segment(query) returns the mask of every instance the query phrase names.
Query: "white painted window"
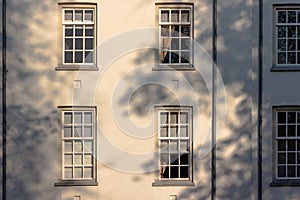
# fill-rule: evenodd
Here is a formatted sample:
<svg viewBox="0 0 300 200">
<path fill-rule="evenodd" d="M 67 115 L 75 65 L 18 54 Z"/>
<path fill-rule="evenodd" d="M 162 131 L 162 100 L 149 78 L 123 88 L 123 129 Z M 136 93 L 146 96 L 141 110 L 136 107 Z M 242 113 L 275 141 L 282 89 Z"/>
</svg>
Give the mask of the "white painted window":
<svg viewBox="0 0 300 200">
<path fill-rule="evenodd" d="M 95 64 L 95 23 L 96 15 L 94 7 L 89 8 L 73 7 L 62 8 L 62 30 L 63 42 L 62 49 L 63 47 L 62 54 L 62 65 L 90 65 Z"/>
<path fill-rule="evenodd" d="M 192 137 L 191 128 L 192 124 L 191 115 L 191 108 L 177 107 L 163 107 L 158 110 L 158 135 L 159 157 L 159 167 L 160 171 L 159 180 L 191 180 L 191 148 L 192 150 L 191 141 Z"/>
<path fill-rule="evenodd" d="M 283 108 L 279 108 L 275 110 L 275 145 L 275 168 L 276 180 L 296 179 L 300 179 L 300 109 L 294 109 L 290 108 L 288 109 Z"/>
<path fill-rule="evenodd" d="M 291 8 L 277 8 L 276 11 L 276 42 L 275 40 L 276 46 L 275 54 L 276 60 L 276 65 L 290 65 L 292 66 L 300 64 L 300 9 L 298 8 L 295 9 Z"/>
<path fill-rule="evenodd" d="M 193 10 L 191 5 L 187 5 L 175 4 L 176 5 L 168 4 L 164 4 L 162 5 L 158 5 L 158 12 L 159 20 L 158 18 L 159 34 L 159 65 L 172 65 L 172 67 L 181 66 L 188 66 L 192 65 L 193 53 L 192 55 L 193 23 Z"/>
<path fill-rule="evenodd" d="M 61 112 L 62 118 L 61 117 L 62 143 L 62 180 L 91 180 L 95 179 L 95 156 L 95 125 L 96 117 L 95 108 L 83 107 L 78 108 L 62 108 Z"/>
</svg>

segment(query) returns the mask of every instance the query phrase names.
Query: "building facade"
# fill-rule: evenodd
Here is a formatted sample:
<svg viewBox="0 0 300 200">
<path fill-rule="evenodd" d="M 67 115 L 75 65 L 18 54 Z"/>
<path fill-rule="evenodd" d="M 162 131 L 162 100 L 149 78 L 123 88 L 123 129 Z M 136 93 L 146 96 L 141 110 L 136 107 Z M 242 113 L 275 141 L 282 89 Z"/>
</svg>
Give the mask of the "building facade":
<svg viewBox="0 0 300 200">
<path fill-rule="evenodd" d="M 6 115 L 7 156 L 6 179 L 2 181 L 6 186 L 6 191 L 1 191 L 7 199 L 116 200 L 154 199 L 159 200 L 239 199 L 298 199 L 300 195 L 298 190 L 300 173 L 300 106 L 296 89 L 300 59 L 300 1 L 268 0 L 264 1 L 242 0 L 213 1 L 179 0 L 133 0 L 129 1 L 89 0 L 51 0 L 45 1 L 27 0 L 21 1 L 11 0 L 6 2 L 6 50 L 5 62 L 7 70 Z"/>
</svg>

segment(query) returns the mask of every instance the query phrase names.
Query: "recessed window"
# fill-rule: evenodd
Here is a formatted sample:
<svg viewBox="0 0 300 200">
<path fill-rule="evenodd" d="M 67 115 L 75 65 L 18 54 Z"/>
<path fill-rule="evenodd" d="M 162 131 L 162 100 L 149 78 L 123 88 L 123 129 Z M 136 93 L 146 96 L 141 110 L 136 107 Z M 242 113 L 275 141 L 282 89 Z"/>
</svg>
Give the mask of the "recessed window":
<svg viewBox="0 0 300 200">
<path fill-rule="evenodd" d="M 90 69 L 96 65 L 96 53 L 95 49 L 96 43 L 96 6 L 67 5 L 63 5 L 61 8 L 61 20 L 62 24 L 61 37 L 61 53 L 60 57 L 61 63 L 58 69 L 83 69 Z"/>
<path fill-rule="evenodd" d="M 276 49 L 275 53 L 276 61 L 276 65 L 281 66 L 279 65 L 289 66 L 287 65 L 294 66 L 300 64 L 300 8 L 277 8 L 275 13 L 276 19 L 275 18 L 276 26 Z"/>
<path fill-rule="evenodd" d="M 68 180 L 73 184 L 80 181 L 89 182 L 95 182 L 96 178 L 96 163 L 95 150 L 96 146 L 95 142 L 96 134 L 95 136 L 96 130 L 95 122 L 96 120 L 96 112 L 94 107 L 61 107 L 59 111 L 61 119 L 60 118 L 61 123 L 60 127 L 62 156 L 62 166 L 61 171 L 62 176 L 61 181 L 65 183 L 69 183 Z"/>
<path fill-rule="evenodd" d="M 159 45 L 158 56 L 158 66 L 161 68 L 169 66 L 175 69 L 191 68 L 193 63 L 193 55 L 192 51 L 193 47 L 193 9 L 192 5 L 176 4 L 177 5 L 167 4 L 157 4 L 158 16 Z"/>
<path fill-rule="evenodd" d="M 299 182 L 300 178 L 300 108 L 276 108 L 274 111 L 274 117 L 275 123 L 274 130 L 273 154 L 273 176 L 274 174 L 273 181 L 276 182 L 281 182 L 289 181 L 289 183 L 294 182 Z"/>
<path fill-rule="evenodd" d="M 158 178 L 155 182 L 161 182 L 157 185 L 164 184 L 181 184 L 180 181 L 185 183 L 192 180 L 192 120 L 191 116 L 192 112 L 191 108 L 187 107 L 161 107 L 157 109 L 158 129 L 158 139 L 159 161 L 159 173 Z"/>
</svg>

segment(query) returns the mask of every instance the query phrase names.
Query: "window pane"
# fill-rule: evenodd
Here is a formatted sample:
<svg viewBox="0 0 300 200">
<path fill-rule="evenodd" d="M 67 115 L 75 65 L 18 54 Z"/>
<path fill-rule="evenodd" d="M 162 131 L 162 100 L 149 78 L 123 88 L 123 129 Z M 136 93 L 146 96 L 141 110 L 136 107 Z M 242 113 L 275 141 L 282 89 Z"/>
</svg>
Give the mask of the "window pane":
<svg viewBox="0 0 300 200">
<path fill-rule="evenodd" d="M 286 64 L 287 62 L 286 57 L 286 53 L 284 52 L 279 52 L 277 55 L 277 63 L 280 64 Z"/>
<path fill-rule="evenodd" d="M 288 112 L 288 123 L 296 123 L 296 112 Z"/>
<path fill-rule="evenodd" d="M 296 175 L 296 170 L 295 166 L 288 166 L 288 177 L 295 177 Z"/>
<path fill-rule="evenodd" d="M 161 13 L 161 22 L 169 22 L 169 11 L 167 10 L 162 10 Z"/>
<path fill-rule="evenodd" d="M 92 126 L 84 126 L 84 137 L 92 137 Z"/>
<path fill-rule="evenodd" d="M 286 40 L 284 39 L 280 39 L 278 40 L 277 49 L 280 51 L 285 51 L 286 49 Z"/>
<path fill-rule="evenodd" d="M 93 26 L 86 26 L 85 31 L 85 36 L 93 36 L 94 35 L 94 31 Z"/>
<path fill-rule="evenodd" d="M 174 50 L 179 50 L 179 39 L 175 38 L 174 37 L 171 41 L 171 49 Z"/>
<path fill-rule="evenodd" d="M 171 127 L 170 128 L 170 137 L 178 137 L 178 126 L 173 126 Z"/>
<path fill-rule="evenodd" d="M 70 112 L 65 112 L 64 115 L 64 124 L 72 124 L 72 113 Z"/>
<path fill-rule="evenodd" d="M 288 11 L 288 23 L 296 23 L 296 11 Z"/>
<path fill-rule="evenodd" d="M 168 122 L 168 113 L 166 112 L 164 112 L 160 114 L 160 123 L 163 124 L 167 124 Z"/>
<path fill-rule="evenodd" d="M 278 137 L 285 137 L 286 135 L 286 126 L 284 125 L 278 125 L 278 131 L 277 129 L 278 133 Z"/>
<path fill-rule="evenodd" d="M 292 26 L 289 26 L 288 29 L 288 37 L 291 38 L 295 38 L 296 36 L 296 27 Z"/>
<path fill-rule="evenodd" d="M 73 61 L 73 52 L 65 52 L 65 55 L 64 60 L 65 58 L 64 62 L 67 63 L 72 63 Z"/>
<path fill-rule="evenodd" d="M 182 154 L 180 158 L 180 164 L 183 165 L 188 165 L 188 155 L 190 154 Z"/>
<path fill-rule="evenodd" d="M 190 60 L 189 56 L 189 52 L 182 52 L 181 57 L 181 63 L 189 63 L 189 58 Z"/>
<path fill-rule="evenodd" d="M 278 140 L 277 143 L 277 147 L 278 151 L 286 151 L 286 140 Z"/>
<path fill-rule="evenodd" d="M 68 154 L 64 155 L 64 164 L 67 165 L 72 165 L 73 163 L 73 159 L 72 154 Z"/>
<path fill-rule="evenodd" d="M 161 153 L 160 155 L 160 159 L 161 163 L 159 164 L 164 165 L 168 165 L 169 163 L 169 154 L 167 153 Z"/>
<path fill-rule="evenodd" d="M 93 173 L 91 172 L 93 172 L 93 168 L 91 167 L 85 167 L 84 170 L 84 178 L 92 178 L 93 177 Z"/>
<path fill-rule="evenodd" d="M 178 168 L 180 167 L 176 166 L 171 166 L 170 169 L 170 175 L 171 177 L 169 178 L 179 178 L 179 173 Z"/>
<path fill-rule="evenodd" d="M 180 178 L 188 178 L 188 173 L 189 169 L 188 171 L 188 166 L 181 166 L 180 169 Z"/>
<path fill-rule="evenodd" d="M 92 112 L 84 112 L 84 123 L 87 124 L 91 124 L 92 122 Z"/>
<path fill-rule="evenodd" d="M 65 10 L 64 19 L 66 21 L 72 21 L 73 19 L 73 10 Z"/>
<path fill-rule="evenodd" d="M 284 166 L 280 166 L 277 168 L 278 172 L 278 177 L 286 177 L 286 167 Z"/>
<path fill-rule="evenodd" d="M 83 178 L 83 172 L 82 167 L 78 167 L 74 168 L 74 178 Z"/>
<path fill-rule="evenodd" d="M 83 21 L 83 10 L 75 10 L 75 21 Z"/>
<path fill-rule="evenodd" d="M 171 52 L 171 63 L 179 63 L 179 52 Z"/>
<path fill-rule="evenodd" d="M 179 29 L 180 31 L 179 27 L 181 26 L 177 25 L 172 25 L 171 28 L 171 36 L 174 37 L 178 37 L 179 35 Z"/>
<path fill-rule="evenodd" d="M 300 48 L 300 39 L 298 39 L 297 42 L 297 49 L 299 52 Z M 298 59 L 298 64 L 299 62 L 299 57 Z M 299 53 L 298 52 L 298 54 L 299 54 Z"/>
<path fill-rule="evenodd" d="M 190 21 L 189 18 L 189 11 L 188 10 L 185 10 L 181 11 L 181 22 L 189 22 Z"/>
<path fill-rule="evenodd" d="M 75 148 L 75 152 L 82 152 L 82 141 L 76 141 L 74 142 Z"/>
<path fill-rule="evenodd" d="M 188 137 L 188 126 L 181 126 L 180 129 L 180 137 Z"/>
<path fill-rule="evenodd" d="M 84 164 L 87 165 L 92 165 L 93 163 L 93 159 L 91 154 L 85 154 L 84 157 L 85 155 L 84 160 Z"/>
<path fill-rule="evenodd" d="M 80 126 L 76 126 L 75 128 L 75 132 L 74 137 L 82 137 L 82 127 Z"/>
<path fill-rule="evenodd" d="M 163 137 L 168 137 L 168 127 L 161 127 L 160 130 L 160 136 Z"/>
<path fill-rule="evenodd" d="M 278 11 L 278 23 L 286 23 L 286 11 Z"/>
<path fill-rule="evenodd" d="M 82 154 L 75 154 L 74 161 L 75 161 L 75 165 L 82 165 L 83 163 Z"/>
<path fill-rule="evenodd" d="M 182 37 L 189 37 L 190 35 L 190 26 L 186 25 L 188 26 L 181 26 L 181 29 Z"/>
<path fill-rule="evenodd" d="M 280 38 L 286 38 L 286 30 L 287 30 L 286 26 L 279 26 L 281 27 L 277 27 L 277 37 Z"/>
<path fill-rule="evenodd" d="M 162 166 L 161 169 L 161 178 L 170 178 L 169 173 L 169 167 L 167 166 Z"/>
<path fill-rule="evenodd" d="M 168 140 L 161 140 L 160 143 L 160 152 L 168 152 L 169 151 L 168 144 Z"/>
<path fill-rule="evenodd" d="M 286 164 L 286 154 L 284 153 L 278 153 L 278 159 L 277 163 L 280 164 Z"/>
<path fill-rule="evenodd" d="M 169 37 L 170 36 L 169 33 L 169 26 L 168 25 L 164 25 L 162 26 L 161 27 L 161 36 L 165 37 Z"/>
<path fill-rule="evenodd" d="M 66 38 L 65 41 L 65 49 L 68 50 L 72 50 L 73 48 L 73 39 L 71 38 Z"/>
<path fill-rule="evenodd" d="M 185 39 L 181 39 L 181 49 L 184 50 L 189 50 L 190 48 L 190 39 L 188 38 L 183 38 Z"/>
<path fill-rule="evenodd" d="M 94 55 L 93 51 L 85 51 L 85 63 L 93 63 Z"/>
<path fill-rule="evenodd" d="M 72 135 L 72 127 L 64 127 L 64 137 L 72 137 L 73 133 Z"/>
<path fill-rule="evenodd" d="M 296 149 L 296 141 L 294 140 L 288 140 L 288 151 L 295 151 Z"/>
<path fill-rule="evenodd" d="M 81 38 L 76 38 L 75 41 L 75 49 L 80 50 L 84 49 L 83 48 L 83 39 Z"/>
<path fill-rule="evenodd" d="M 73 178 L 73 174 L 72 176 L 73 172 L 72 168 L 65 168 L 64 171 L 64 177 L 67 178 Z"/>
<path fill-rule="evenodd" d="M 170 142 L 170 152 L 178 152 L 179 149 L 178 142 L 179 141 L 173 140 L 171 141 Z"/>
<path fill-rule="evenodd" d="M 289 39 L 288 42 L 288 50 L 290 50 L 295 51 L 296 49 L 296 40 L 294 39 Z"/>
<path fill-rule="evenodd" d="M 94 47 L 93 41 L 94 42 L 93 38 L 86 38 L 85 41 L 85 49 L 93 49 Z"/>
<path fill-rule="evenodd" d="M 64 144 L 64 151 L 67 152 L 72 152 L 73 150 L 72 145 L 72 141 L 65 141 Z"/>
<path fill-rule="evenodd" d="M 73 36 L 73 26 L 65 26 L 65 36 Z"/>
<path fill-rule="evenodd" d="M 85 10 L 85 21 L 93 21 L 93 10 Z"/>
<path fill-rule="evenodd" d="M 171 122 L 169 123 L 173 124 L 177 124 L 178 122 L 178 113 L 176 112 L 171 112 L 170 114 L 170 118 Z"/>
<path fill-rule="evenodd" d="M 184 152 L 189 151 L 189 145 L 188 141 L 182 140 L 180 142 L 180 152 Z"/>
<path fill-rule="evenodd" d="M 291 137 L 296 136 L 296 125 L 288 125 L 288 136 Z"/>
<path fill-rule="evenodd" d="M 288 164 L 296 164 L 296 154 L 294 153 L 288 153 Z"/>
<path fill-rule="evenodd" d="M 84 142 L 85 146 L 85 147 L 84 151 L 87 152 L 92 152 L 93 150 L 93 141 L 85 140 L 85 144 Z"/>
<path fill-rule="evenodd" d="M 76 26 L 75 31 L 75 36 L 83 36 L 83 26 Z"/>
<path fill-rule="evenodd" d="M 179 11 L 178 10 L 174 11 L 175 10 L 171 11 L 171 22 L 179 22 Z"/>
<path fill-rule="evenodd" d="M 288 52 L 288 64 L 296 64 L 296 53 L 292 52 L 290 52 L 292 53 Z"/>
<path fill-rule="evenodd" d="M 83 52 L 81 51 L 77 52 L 75 52 L 75 63 L 83 63 Z"/>
<path fill-rule="evenodd" d="M 178 165 L 179 163 L 179 154 L 175 153 L 177 154 L 170 154 L 170 159 L 171 165 Z"/>
</svg>

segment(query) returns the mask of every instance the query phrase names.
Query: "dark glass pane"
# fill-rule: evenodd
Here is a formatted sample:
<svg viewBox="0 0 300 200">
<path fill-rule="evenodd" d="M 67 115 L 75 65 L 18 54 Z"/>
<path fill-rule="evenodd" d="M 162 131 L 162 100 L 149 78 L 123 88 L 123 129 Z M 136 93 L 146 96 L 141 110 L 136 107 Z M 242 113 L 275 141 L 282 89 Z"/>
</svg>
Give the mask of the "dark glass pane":
<svg viewBox="0 0 300 200">
<path fill-rule="evenodd" d="M 85 31 L 85 36 L 93 36 L 94 35 L 94 31 L 93 26 L 86 26 Z"/>
<path fill-rule="evenodd" d="M 190 21 L 189 18 L 189 11 L 188 10 L 185 10 L 181 11 L 181 22 L 189 22 Z"/>
<path fill-rule="evenodd" d="M 300 177 L 300 166 L 297 166 L 297 177 Z"/>
<path fill-rule="evenodd" d="M 65 28 L 65 36 L 73 36 L 73 27 L 71 26 L 70 28 L 69 26 Z"/>
<path fill-rule="evenodd" d="M 73 63 L 73 53 L 71 52 L 65 52 L 64 62 L 67 63 Z"/>
<path fill-rule="evenodd" d="M 296 141 L 294 140 L 288 140 L 288 151 L 295 151 L 296 149 Z"/>
<path fill-rule="evenodd" d="M 300 140 L 297 140 L 297 151 L 300 151 Z"/>
<path fill-rule="evenodd" d="M 164 25 L 162 26 L 161 27 L 161 36 L 165 37 L 169 37 L 169 26 L 168 25 Z"/>
<path fill-rule="evenodd" d="M 299 166 L 300 162 L 300 153 L 297 153 L 297 163 Z"/>
<path fill-rule="evenodd" d="M 296 175 L 296 170 L 295 166 L 288 166 L 288 177 L 295 177 Z"/>
<path fill-rule="evenodd" d="M 85 21 L 93 21 L 93 10 L 85 10 Z"/>
<path fill-rule="evenodd" d="M 180 164 L 183 165 L 188 165 L 188 154 L 182 154 L 180 158 Z"/>
<path fill-rule="evenodd" d="M 86 38 L 85 41 L 85 49 L 93 49 L 94 43 L 93 45 L 94 40 L 91 38 Z"/>
<path fill-rule="evenodd" d="M 182 37 L 187 37 L 188 36 L 189 38 L 190 34 L 190 26 L 186 25 L 187 26 L 182 25 L 184 26 L 181 26 L 181 29 Z"/>
<path fill-rule="evenodd" d="M 76 26 L 75 31 L 75 36 L 83 36 L 83 27 L 81 26 Z"/>
<path fill-rule="evenodd" d="M 189 58 L 190 60 L 189 56 L 189 52 L 182 52 L 181 59 L 181 63 L 189 63 Z"/>
<path fill-rule="evenodd" d="M 169 175 L 169 167 L 167 166 L 162 166 L 161 169 L 161 178 L 170 178 Z"/>
<path fill-rule="evenodd" d="M 171 63 L 179 63 L 179 57 L 178 52 L 171 52 Z"/>
<path fill-rule="evenodd" d="M 288 11 L 288 23 L 296 23 L 296 11 Z"/>
<path fill-rule="evenodd" d="M 277 115 L 278 119 L 277 120 L 278 123 L 286 123 L 286 112 L 278 112 Z"/>
<path fill-rule="evenodd" d="M 288 136 L 291 137 L 296 136 L 296 125 L 288 125 Z"/>
<path fill-rule="evenodd" d="M 277 37 L 280 38 L 286 38 L 286 27 L 284 26 L 280 26 L 278 27 L 277 28 Z"/>
<path fill-rule="evenodd" d="M 171 165 L 178 165 L 179 163 L 179 154 L 170 154 L 170 159 Z"/>
<path fill-rule="evenodd" d="M 300 26 L 297 26 L 297 37 L 300 38 Z M 300 20 L 299 18 L 298 20 Z"/>
<path fill-rule="evenodd" d="M 296 112 L 288 112 L 288 123 L 296 123 Z"/>
<path fill-rule="evenodd" d="M 277 171 L 278 169 L 278 177 L 286 177 L 286 167 L 284 166 L 278 166 Z"/>
<path fill-rule="evenodd" d="M 187 166 L 181 166 L 180 169 L 180 178 L 188 178 L 188 171 L 189 167 Z"/>
<path fill-rule="evenodd" d="M 296 53 L 292 52 L 288 52 L 288 64 L 296 64 Z"/>
<path fill-rule="evenodd" d="M 278 148 L 277 146 L 278 150 L 279 151 L 286 151 L 286 140 L 278 140 L 277 142 Z"/>
<path fill-rule="evenodd" d="M 277 55 L 277 60 L 278 58 L 277 63 L 280 64 L 286 64 L 287 60 L 286 62 L 286 53 L 284 52 L 279 52 Z"/>
<path fill-rule="evenodd" d="M 297 42 L 297 49 L 299 52 L 300 48 L 300 39 L 298 39 Z M 299 60 L 299 59 L 298 58 L 298 60 Z"/>
<path fill-rule="evenodd" d="M 68 21 L 72 21 L 73 19 L 73 10 L 66 10 L 65 9 L 64 20 Z"/>
<path fill-rule="evenodd" d="M 85 51 L 85 63 L 93 63 L 94 55 L 93 51 Z"/>
<path fill-rule="evenodd" d="M 296 49 L 296 40 L 294 39 L 288 39 L 288 50 L 295 51 Z"/>
<path fill-rule="evenodd" d="M 277 132 L 278 136 L 279 137 L 285 137 L 286 135 L 286 125 L 278 125 L 278 131 L 277 129 L 278 133 Z"/>
<path fill-rule="evenodd" d="M 75 63 L 83 63 L 83 52 L 79 51 L 81 52 L 75 52 Z"/>
<path fill-rule="evenodd" d="M 65 41 L 65 49 L 68 50 L 73 50 L 73 39 L 71 38 L 66 38 Z"/>
<path fill-rule="evenodd" d="M 297 136 L 300 136 L 300 125 L 297 125 Z M 299 148 L 299 150 L 300 150 L 300 149 Z"/>
<path fill-rule="evenodd" d="M 183 38 L 185 39 L 181 39 L 181 50 L 189 50 L 190 46 L 190 39 L 188 38 Z"/>
<path fill-rule="evenodd" d="M 278 153 L 278 159 L 277 164 L 286 164 L 286 154 L 284 153 Z"/>
<path fill-rule="evenodd" d="M 288 164 L 296 164 L 296 154 L 294 153 L 288 153 Z"/>
<path fill-rule="evenodd" d="M 178 168 L 180 167 L 176 166 L 171 166 L 170 169 L 171 170 L 170 173 L 170 178 L 179 178 L 179 173 Z"/>
<path fill-rule="evenodd" d="M 160 59 L 162 63 L 169 63 L 169 61 L 170 53 L 167 51 L 161 51 Z"/>
<path fill-rule="evenodd" d="M 174 37 L 178 37 L 179 35 L 179 25 L 172 25 L 171 28 L 171 36 Z"/>
<path fill-rule="evenodd" d="M 286 23 L 286 11 L 278 11 L 278 23 Z"/>
<path fill-rule="evenodd" d="M 83 39 L 81 38 L 76 38 L 75 41 L 75 49 L 80 50 L 84 49 L 83 48 Z"/>
<path fill-rule="evenodd" d="M 280 51 L 285 51 L 286 49 L 286 39 L 278 39 L 277 49 Z"/>
<path fill-rule="evenodd" d="M 173 38 L 171 41 L 171 49 L 174 50 L 179 50 L 179 39 L 175 38 L 177 39 Z"/>
<path fill-rule="evenodd" d="M 298 14 L 298 18 L 297 22 L 300 23 L 300 11 L 298 11 L 297 14 Z"/>
<path fill-rule="evenodd" d="M 288 29 L 288 37 L 291 38 L 295 38 L 296 36 L 296 27 L 294 26 L 289 26 Z"/>
<path fill-rule="evenodd" d="M 169 22 L 169 11 L 167 10 L 162 10 L 161 13 L 161 22 Z"/>
</svg>

